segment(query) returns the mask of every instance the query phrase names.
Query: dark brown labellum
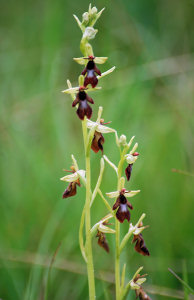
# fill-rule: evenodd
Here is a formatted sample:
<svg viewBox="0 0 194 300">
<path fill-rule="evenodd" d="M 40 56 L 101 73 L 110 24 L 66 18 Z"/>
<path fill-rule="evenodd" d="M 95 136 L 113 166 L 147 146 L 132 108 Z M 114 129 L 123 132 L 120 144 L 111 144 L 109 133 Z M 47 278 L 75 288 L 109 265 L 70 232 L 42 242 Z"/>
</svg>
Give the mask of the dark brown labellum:
<svg viewBox="0 0 194 300">
<path fill-rule="evenodd" d="M 151 300 L 151 299 L 146 293 L 141 286 L 140 289 L 136 289 L 135 291 L 136 295 L 136 299 L 139 297 L 140 300 Z"/>
<path fill-rule="evenodd" d="M 75 99 L 72 104 L 72 107 L 74 107 L 78 104 L 77 114 L 80 119 L 83 120 L 84 120 L 85 115 L 89 120 L 91 118 L 92 114 L 92 109 L 88 103 L 89 101 L 92 104 L 94 104 L 94 102 L 92 98 L 88 96 L 88 95 L 84 90 L 80 90 L 77 94 Z"/>
<path fill-rule="evenodd" d="M 104 137 L 103 136 L 100 132 L 95 131 L 91 146 L 91 148 L 96 154 L 100 149 L 103 154 L 103 145 L 105 141 Z"/>
<path fill-rule="evenodd" d="M 74 182 L 71 182 L 66 189 L 63 194 L 63 198 L 66 198 L 71 197 L 75 195 L 77 191 L 76 190 L 76 184 L 78 183 Z"/>
<path fill-rule="evenodd" d="M 84 85 L 86 88 L 88 84 L 91 84 L 92 88 L 96 87 L 97 83 L 98 85 L 98 80 L 96 76 L 96 74 L 101 75 L 101 74 L 100 70 L 96 67 L 96 65 L 93 60 L 94 59 L 90 60 L 89 61 L 86 66 L 84 70 L 83 70 L 81 74 L 84 75 L 86 74 L 86 76 L 84 80 Z"/>
<path fill-rule="evenodd" d="M 150 254 L 149 251 L 146 246 L 143 238 L 142 234 L 138 234 L 140 235 L 134 235 L 134 237 L 132 243 L 136 242 L 135 246 L 135 250 L 142 255 L 147 256 L 151 255 Z"/>
<path fill-rule="evenodd" d="M 133 164 L 129 164 L 125 170 L 125 173 L 128 181 L 129 181 L 131 176 L 132 170 L 132 168 Z"/>
<path fill-rule="evenodd" d="M 132 209 L 133 209 L 132 205 L 131 204 L 126 198 L 121 191 L 120 195 L 117 199 L 114 205 L 113 206 L 113 210 L 117 209 L 118 207 L 117 213 L 116 211 L 116 216 L 118 220 L 122 223 L 123 223 L 125 219 L 129 222 L 130 220 L 130 215 L 129 208 Z"/>
<path fill-rule="evenodd" d="M 104 249 L 108 254 L 109 252 L 109 246 L 107 242 L 106 237 L 104 233 L 100 231 L 98 231 L 96 237 L 98 237 L 98 245 Z"/>
</svg>

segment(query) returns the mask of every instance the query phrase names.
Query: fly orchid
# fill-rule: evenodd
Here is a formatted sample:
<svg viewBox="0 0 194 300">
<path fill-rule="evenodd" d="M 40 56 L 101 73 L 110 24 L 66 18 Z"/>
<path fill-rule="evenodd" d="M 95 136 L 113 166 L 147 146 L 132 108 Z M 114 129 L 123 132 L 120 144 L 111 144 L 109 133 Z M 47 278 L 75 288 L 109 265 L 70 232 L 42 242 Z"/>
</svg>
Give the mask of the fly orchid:
<svg viewBox="0 0 194 300">
<path fill-rule="evenodd" d="M 114 204 L 112 209 L 115 210 L 117 209 L 116 216 L 120 223 L 123 223 L 125 219 L 129 222 L 130 220 L 130 216 L 129 207 L 132 211 L 133 207 L 132 204 L 125 198 L 128 197 L 132 197 L 138 193 L 140 192 L 140 190 L 132 191 L 128 191 L 124 188 L 122 188 L 121 191 L 112 192 L 110 193 L 106 193 L 106 194 L 109 198 L 113 198 L 117 197 L 115 204 Z"/>
<path fill-rule="evenodd" d="M 91 118 L 92 114 L 92 109 L 88 103 L 94 104 L 94 102 L 92 98 L 86 93 L 86 89 L 88 91 L 92 91 L 100 89 L 101 88 L 96 88 L 90 89 L 85 87 L 81 85 L 81 86 L 73 88 L 71 86 L 70 88 L 63 91 L 65 93 L 71 94 L 73 96 L 74 100 L 72 104 L 72 107 L 74 107 L 77 105 L 78 105 L 77 112 L 76 110 L 78 117 L 82 120 L 84 120 L 85 115 L 89 120 Z"/>
<path fill-rule="evenodd" d="M 90 85 L 91 83 L 92 88 L 96 87 L 96 86 L 98 83 L 98 79 L 96 75 L 96 74 L 100 76 L 101 76 L 101 71 L 97 68 L 96 64 L 101 64 L 105 63 L 108 58 L 106 57 L 96 57 L 91 55 L 87 57 L 75 58 L 74 59 L 76 62 L 82 65 L 84 65 L 86 64 L 86 66 L 82 72 L 81 74 L 85 76 L 84 82 L 84 86 L 87 87 L 89 83 Z M 88 61 L 87 64 L 86 63 L 86 61 Z"/>
<path fill-rule="evenodd" d="M 115 132 L 115 130 L 109 127 L 105 126 L 105 125 L 110 123 L 111 122 L 104 123 L 104 120 L 102 119 L 99 120 L 101 121 L 96 120 L 98 121 L 94 122 L 90 120 L 87 121 L 87 128 L 91 129 L 94 128 L 95 128 L 94 136 L 92 141 L 91 148 L 96 154 L 100 149 L 103 154 L 103 145 L 105 141 L 104 136 L 103 137 L 102 133 L 111 133 Z"/>
<path fill-rule="evenodd" d="M 80 186 L 81 186 L 80 181 L 80 179 L 85 182 L 85 170 L 79 170 L 77 164 L 73 155 L 72 156 L 73 164 L 70 168 L 72 169 L 70 170 L 63 170 L 70 173 L 72 173 L 61 178 L 59 179 L 66 182 L 69 182 L 69 184 L 65 190 L 63 194 L 63 198 L 66 198 L 71 197 L 75 195 L 77 191 L 77 185 Z"/>
</svg>

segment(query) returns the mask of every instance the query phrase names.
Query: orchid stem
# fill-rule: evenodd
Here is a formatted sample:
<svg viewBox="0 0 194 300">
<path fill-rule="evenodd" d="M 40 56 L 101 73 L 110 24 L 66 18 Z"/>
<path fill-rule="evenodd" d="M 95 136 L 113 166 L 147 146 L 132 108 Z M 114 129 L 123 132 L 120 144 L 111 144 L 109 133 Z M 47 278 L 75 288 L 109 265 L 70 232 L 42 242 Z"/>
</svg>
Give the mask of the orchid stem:
<svg viewBox="0 0 194 300">
<path fill-rule="evenodd" d="M 115 228 L 116 232 L 116 248 L 115 265 L 115 275 L 116 291 L 116 300 L 119 300 L 120 298 L 120 248 L 120 224 L 118 220 L 116 220 Z"/>
<path fill-rule="evenodd" d="M 86 239 L 85 252 L 86 250 L 87 264 L 88 281 L 89 291 L 89 299 L 91 300 L 95 300 L 95 287 L 94 272 L 93 259 L 92 248 L 91 227 L 90 205 L 91 197 L 91 182 L 90 161 L 90 151 L 87 151 L 87 141 L 88 137 L 87 130 L 87 120 L 85 116 L 83 123 L 82 121 L 82 126 L 84 142 L 85 153 L 86 169 L 86 191 L 85 212 L 85 221 Z"/>
<path fill-rule="evenodd" d="M 116 219 L 115 218 L 115 222 L 116 240 L 115 238 L 116 245 L 115 264 L 115 275 L 116 293 L 116 300 L 121 300 L 121 288 L 120 269 L 120 229 L 120 222 Z M 121 153 L 120 161 L 118 165 L 118 179 L 117 190 L 120 191 L 122 187 L 121 186 L 121 179 L 122 171 L 124 160 L 124 156 L 126 153 L 126 148 L 124 148 L 124 149 Z"/>
</svg>

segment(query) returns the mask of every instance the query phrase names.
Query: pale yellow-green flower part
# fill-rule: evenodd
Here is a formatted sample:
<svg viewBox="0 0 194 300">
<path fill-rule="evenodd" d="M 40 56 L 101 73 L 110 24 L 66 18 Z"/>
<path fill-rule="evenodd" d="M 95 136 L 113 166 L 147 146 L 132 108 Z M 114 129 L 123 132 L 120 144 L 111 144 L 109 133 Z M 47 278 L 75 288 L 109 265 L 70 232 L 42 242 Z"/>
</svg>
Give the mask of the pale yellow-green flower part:
<svg viewBox="0 0 194 300">
<path fill-rule="evenodd" d="M 139 267 L 137 271 L 135 273 L 132 279 L 133 281 L 139 273 L 140 273 L 143 268 L 143 266 L 142 266 L 140 267 Z"/>
<path fill-rule="evenodd" d="M 62 91 L 62 93 L 73 94 L 75 94 L 79 92 L 79 88 L 81 87 L 77 86 L 79 87 L 75 87 L 69 88 L 67 89 Z M 94 88 L 87 88 L 83 89 L 87 91 L 85 92 L 89 92 L 99 90 L 102 88 L 100 87 L 96 87 Z"/>
<path fill-rule="evenodd" d="M 134 190 L 132 191 L 126 192 L 123 194 L 127 197 L 132 197 L 136 195 L 136 194 L 140 192 L 140 190 Z M 120 192 L 118 191 L 113 191 L 115 192 L 106 193 L 106 195 L 110 198 L 115 198 L 119 196 L 120 194 Z"/>
<path fill-rule="evenodd" d="M 87 57 L 82 57 L 78 58 L 73 58 L 73 60 L 77 62 L 79 64 L 84 65 L 86 64 L 88 59 L 90 58 Z M 100 64 L 104 64 L 108 58 L 109 57 L 95 57 L 94 60 L 95 63 Z"/>
<path fill-rule="evenodd" d="M 138 143 L 135 143 L 135 144 L 131 151 L 130 150 L 130 154 L 133 154 L 136 150 L 138 146 Z"/>
<path fill-rule="evenodd" d="M 135 283 L 132 279 L 130 282 L 130 286 L 132 290 L 140 289 L 140 285 L 144 283 L 146 280 L 146 278 L 139 278 Z"/>
<path fill-rule="evenodd" d="M 123 194 L 127 197 L 132 197 L 139 193 L 141 191 L 139 190 L 131 190 L 133 191 L 126 192 Z"/>
<path fill-rule="evenodd" d="M 127 232 L 132 233 L 135 235 L 139 235 L 147 226 L 144 226 L 140 227 L 134 226 L 131 224 L 130 223 L 129 231 Z"/>
<path fill-rule="evenodd" d="M 101 223 L 100 223 L 98 227 L 98 230 L 101 232 L 106 233 L 110 233 L 114 234 L 115 232 L 115 230 L 110 228 L 106 226 Z"/>
<path fill-rule="evenodd" d="M 77 180 L 81 177 L 84 179 L 85 179 L 85 170 L 78 170 L 78 171 L 71 174 L 65 176 L 61 178 L 60 179 L 60 180 L 68 182 L 73 182 Z"/>
<path fill-rule="evenodd" d="M 132 154 L 129 154 L 125 155 L 126 160 L 128 164 L 132 164 L 135 163 L 138 157 L 139 156 L 133 156 Z"/>
<path fill-rule="evenodd" d="M 76 181 L 79 177 L 79 174 L 78 176 L 77 172 L 70 174 L 65 176 L 61 178 L 60 179 L 60 180 L 68 182 L 72 182 Z"/>
<path fill-rule="evenodd" d="M 126 136 L 123 134 L 122 134 L 119 139 L 118 141 L 120 145 L 124 146 L 128 143 L 126 141 Z"/>
<path fill-rule="evenodd" d="M 106 195 L 110 198 L 115 198 L 119 196 L 120 192 L 118 191 L 113 191 L 115 192 L 106 193 Z"/>
<path fill-rule="evenodd" d="M 130 147 L 135 137 L 134 135 L 130 140 L 128 144 L 128 149 Z"/>
<path fill-rule="evenodd" d="M 87 27 L 86 28 L 83 34 L 83 39 L 88 39 L 86 40 L 94 39 L 96 34 L 97 34 L 98 30 L 93 28 L 94 27 L 89 27 L 91 26 Z"/>
<path fill-rule="evenodd" d="M 95 57 L 94 62 L 98 64 L 103 64 L 107 61 L 108 57 Z"/>
<path fill-rule="evenodd" d="M 97 76 L 98 80 L 108 75 L 114 71 L 116 67 L 115 66 L 110 69 L 104 72 L 100 75 Z"/>
<path fill-rule="evenodd" d="M 97 132 L 104 133 L 108 133 L 115 132 L 115 130 L 111 128 L 104 125 L 99 124 L 101 123 L 94 122 L 90 120 L 87 120 L 87 128 L 91 129 L 96 126 L 97 126 L 96 129 Z"/>
<path fill-rule="evenodd" d="M 85 178 L 86 171 L 84 170 L 78 170 L 77 172 L 78 176 L 82 178 L 83 181 L 87 180 Z"/>
<path fill-rule="evenodd" d="M 73 60 L 79 64 L 84 65 L 88 62 L 87 61 L 88 57 L 82 57 L 78 58 L 73 58 Z"/>
<path fill-rule="evenodd" d="M 82 75 L 80 75 L 78 79 L 79 85 L 79 86 L 83 86 L 84 84 L 84 76 Z"/>
<path fill-rule="evenodd" d="M 62 91 L 62 93 L 73 94 L 77 93 L 79 91 L 79 87 L 73 87 L 75 88 L 71 87 L 73 88 L 69 88 L 67 89 Z"/>
<path fill-rule="evenodd" d="M 77 162 L 77 161 L 74 156 L 73 153 L 71 156 L 74 168 L 75 168 L 75 171 L 78 171 L 79 169 Z"/>
<path fill-rule="evenodd" d="M 114 215 L 113 214 L 109 214 L 106 216 L 98 222 L 92 227 L 91 232 L 96 232 L 94 231 L 98 230 L 104 233 L 110 233 L 114 234 L 115 232 L 116 231 L 104 225 L 103 223 L 114 217 Z"/>
</svg>

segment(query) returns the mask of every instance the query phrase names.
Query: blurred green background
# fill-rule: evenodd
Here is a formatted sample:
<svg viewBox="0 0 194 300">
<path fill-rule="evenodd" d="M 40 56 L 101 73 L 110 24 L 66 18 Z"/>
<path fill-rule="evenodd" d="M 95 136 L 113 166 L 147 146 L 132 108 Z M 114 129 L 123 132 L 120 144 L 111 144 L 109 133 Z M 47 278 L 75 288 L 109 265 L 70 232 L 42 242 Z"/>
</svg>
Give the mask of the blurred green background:
<svg viewBox="0 0 194 300">
<path fill-rule="evenodd" d="M 88 299 L 86 269 L 79 250 L 78 237 L 79 224 L 84 201 L 84 188 L 78 188 L 78 193 L 74 198 L 62 199 L 62 194 L 67 185 L 58 179 L 66 174 L 61 169 L 70 167 L 72 152 L 78 161 L 80 168 L 84 168 L 83 146 L 80 121 L 71 105 L 71 98 L 60 91 L 67 88 L 66 81 L 67 77 L 75 84 L 82 69 L 71 58 L 81 56 L 79 49 L 81 33 L 72 16 L 73 12 L 81 18 L 82 13 L 88 9 L 88 1 L 49 0 L 45 1 L 2 0 L 0 14 L 0 72 L 1 76 L 0 103 L 0 161 L 1 169 L 0 268 L 0 298 L 4 300 L 19 299 L 31 300 L 44 299 L 47 273 L 47 268 L 56 249 L 61 242 L 51 274 L 48 298 L 53 300 L 70 299 Z M 142 212 L 146 212 L 145 224 L 151 225 L 144 233 L 146 244 L 151 253 L 151 257 L 143 257 L 136 253 L 130 243 L 122 258 L 122 263 L 127 260 L 127 275 L 129 279 L 139 266 L 144 265 L 144 272 L 149 274 L 146 288 L 153 299 L 170 299 L 170 295 L 179 300 L 176 290 L 182 290 L 182 286 L 168 270 L 168 266 L 182 277 L 182 264 L 186 262 L 189 283 L 194 286 L 194 233 L 193 192 L 194 176 L 173 172 L 173 168 L 194 174 L 193 104 L 194 46 L 193 32 L 194 18 L 194 0 L 166 0 L 132 1 L 124 0 L 112 1 L 100 0 L 93 3 L 101 10 L 105 5 L 106 9 L 96 25 L 99 30 L 93 45 L 96 56 L 109 56 L 108 62 L 100 67 L 102 72 L 115 65 L 116 71 L 101 81 L 102 90 L 94 94 L 93 119 L 95 119 L 99 104 L 104 107 L 103 118 L 107 121 L 112 121 L 111 126 L 117 129 L 119 135 L 125 133 L 129 139 L 134 134 L 139 144 L 140 157 L 134 167 L 129 189 L 141 189 L 141 193 L 131 200 L 134 206 L 132 214 L 132 223 L 136 222 Z M 94 238 L 94 257 L 97 280 L 97 299 L 114 299 L 114 284 L 112 283 L 114 268 L 114 237 L 108 236 L 111 251 L 109 255 L 100 248 Z M 113 162 L 118 163 L 119 155 L 114 143 L 114 138 L 111 134 L 105 136 L 104 152 Z M 116 179 L 111 168 L 106 166 L 102 188 L 105 193 L 116 189 Z M 92 210 L 93 224 L 105 215 L 107 210 L 98 196 Z M 93 186 L 98 175 L 101 155 L 92 153 L 92 178 Z M 132 292 L 127 299 L 134 299 L 136 295 Z M 123 234 L 127 229 L 126 222 L 123 226 Z M 101 280 L 104 271 L 106 280 Z"/>
</svg>

